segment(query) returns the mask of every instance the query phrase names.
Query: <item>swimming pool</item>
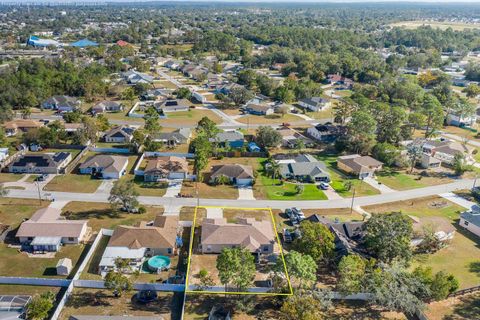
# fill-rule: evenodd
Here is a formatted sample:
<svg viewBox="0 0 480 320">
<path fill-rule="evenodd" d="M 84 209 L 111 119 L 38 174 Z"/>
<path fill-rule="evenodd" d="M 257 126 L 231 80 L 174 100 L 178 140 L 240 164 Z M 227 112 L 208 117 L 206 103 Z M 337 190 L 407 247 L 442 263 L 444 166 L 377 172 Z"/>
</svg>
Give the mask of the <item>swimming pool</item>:
<svg viewBox="0 0 480 320">
<path fill-rule="evenodd" d="M 167 269 L 170 267 L 170 262 L 171 264 L 170 258 L 166 256 L 158 255 L 159 256 L 154 256 L 147 261 L 148 268 L 152 271 L 155 272 Z"/>
</svg>

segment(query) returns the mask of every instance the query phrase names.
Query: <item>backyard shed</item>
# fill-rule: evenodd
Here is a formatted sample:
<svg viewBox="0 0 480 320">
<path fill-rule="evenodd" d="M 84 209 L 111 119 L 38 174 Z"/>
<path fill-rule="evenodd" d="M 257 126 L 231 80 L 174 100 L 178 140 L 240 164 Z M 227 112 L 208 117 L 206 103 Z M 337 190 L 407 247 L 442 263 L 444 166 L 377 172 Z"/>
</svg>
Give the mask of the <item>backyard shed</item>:
<svg viewBox="0 0 480 320">
<path fill-rule="evenodd" d="M 68 276 L 70 273 L 72 269 L 72 263 L 71 259 L 67 258 L 63 258 L 59 260 L 56 266 L 56 269 L 57 275 L 61 275 Z"/>
</svg>

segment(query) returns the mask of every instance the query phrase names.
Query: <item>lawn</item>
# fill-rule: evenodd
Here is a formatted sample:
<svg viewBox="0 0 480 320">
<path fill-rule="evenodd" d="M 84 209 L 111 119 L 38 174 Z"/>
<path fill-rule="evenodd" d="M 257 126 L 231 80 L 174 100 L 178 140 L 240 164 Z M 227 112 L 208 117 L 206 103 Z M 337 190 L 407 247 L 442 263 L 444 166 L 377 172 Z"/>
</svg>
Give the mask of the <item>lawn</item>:
<svg viewBox="0 0 480 320">
<path fill-rule="evenodd" d="M 317 188 L 317 186 L 313 184 L 303 184 L 304 188 L 303 192 L 298 193 L 296 189 L 297 184 L 293 183 L 285 182 L 279 184 L 277 178 L 274 182 L 271 178 L 261 175 L 257 180 L 255 187 L 256 193 L 255 197 L 261 198 L 265 198 L 271 200 L 289 200 L 293 201 L 302 200 L 327 200 L 327 197 L 324 192 Z"/>
<path fill-rule="evenodd" d="M 62 278 L 66 277 L 56 275 L 56 265 L 59 259 L 64 258 L 70 258 L 72 261 L 72 265 L 75 266 L 79 261 L 80 257 L 88 251 L 89 246 L 81 245 L 66 245 L 61 247 L 60 251 L 56 253 L 54 258 L 29 258 L 26 253 L 19 252 L 17 248 L 9 248 L 7 244 L 2 243 L 0 246 L 0 275 L 5 276 L 45 277 Z M 72 271 L 72 276 L 75 271 L 75 267 Z"/>
<path fill-rule="evenodd" d="M 11 182 L 15 182 L 19 180 L 25 176 L 26 175 L 21 174 L 5 173 L 0 173 L 0 183 Z"/>
<path fill-rule="evenodd" d="M 28 178 L 25 181 L 25 182 L 32 183 L 36 181 L 36 179 L 41 175 L 31 174 L 30 174 Z"/>
<path fill-rule="evenodd" d="M 379 182 L 395 190 L 406 190 L 425 187 L 433 185 L 445 184 L 453 181 L 449 178 L 448 178 L 445 173 L 431 173 L 430 172 L 431 176 L 420 176 L 418 169 L 411 174 L 404 171 L 398 171 L 386 168 L 376 174 L 376 175 Z"/>
<path fill-rule="evenodd" d="M 98 266 L 110 239 L 110 236 L 102 236 L 102 237 L 94 253 L 91 257 L 86 266 L 84 270 L 80 275 L 80 279 L 91 280 L 101 280 L 101 276 L 98 272 Z"/>
<path fill-rule="evenodd" d="M 76 288 L 72 293 L 61 314 L 59 319 L 64 320 L 68 320 L 70 316 L 75 315 L 118 316 L 152 316 L 161 317 L 166 320 L 172 319 L 176 319 L 179 305 L 177 299 L 175 299 L 173 293 L 166 293 L 158 292 L 158 299 L 148 305 L 136 303 L 132 298 L 135 292 L 126 293 L 119 297 L 115 297 L 109 290 Z"/>
<path fill-rule="evenodd" d="M 161 197 L 165 195 L 168 185 L 168 183 L 164 182 L 144 182 L 143 177 L 135 177 L 134 180 L 135 185 L 134 185 L 136 190 L 138 191 L 141 196 L 154 196 Z"/>
<path fill-rule="evenodd" d="M 4 224 L 9 225 L 14 229 L 18 227 L 24 219 L 28 219 L 38 210 L 49 205 L 51 203 L 46 201 L 39 202 L 39 200 L 33 199 L 2 198 L 0 198 L 0 223 Z"/>
<path fill-rule="evenodd" d="M 331 182 L 331 186 L 340 196 L 345 197 L 352 197 L 355 189 L 355 196 L 364 196 L 375 195 L 380 193 L 378 190 L 356 178 L 347 175 L 341 172 L 337 168 L 337 154 L 327 154 L 323 153 L 316 155 L 317 159 L 324 162 L 330 174 Z"/>
<path fill-rule="evenodd" d="M 194 125 L 198 123 L 203 117 L 207 117 L 214 122 L 218 124 L 222 122 L 222 119 L 212 111 L 203 109 L 191 109 L 188 111 L 184 111 L 174 112 L 168 113 L 166 119 L 160 119 L 160 124 L 163 126 L 173 125 L 177 126 L 186 125 Z"/>
<path fill-rule="evenodd" d="M 417 20 L 413 21 L 407 21 L 399 22 L 391 24 L 392 27 L 399 27 L 409 29 L 415 29 L 421 26 L 430 26 L 434 29 L 438 28 L 442 30 L 446 30 L 447 28 L 451 28 L 456 31 L 462 31 L 465 29 L 471 29 L 480 28 L 480 24 L 465 23 L 459 22 L 437 21 L 426 21 Z"/>
<path fill-rule="evenodd" d="M 35 286 L 21 285 L 10 285 L 0 284 L 0 294 L 5 295 L 30 295 L 32 296 L 37 294 L 41 294 L 47 292 L 51 292 L 55 294 L 55 295 L 59 293 L 61 289 L 60 287 Z"/>
<path fill-rule="evenodd" d="M 98 188 L 102 182 L 102 180 L 92 178 L 91 175 L 69 174 L 63 175 L 58 175 L 49 182 L 43 189 L 45 191 L 56 191 L 69 192 L 90 193 L 94 193 Z"/>
<path fill-rule="evenodd" d="M 198 187 L 198 195 L 200 198 L 211 199 L 237 199 L 239 195 L 238 190 L 235 186 L 227 185 L 216 186 L 210 185 L 206 183 L 200 182 L 197 183 L 193 182 L 184 182 L 182 186 L 181 193 L 183 195 L 187 195 L 193 197 L 197 196 L 196 188 Z"/>
<path fill-rule="evenodd" d="M 112 229 L 119 225 L 133 225 L 141 221 L 153 221 L 157 215 L 163 213 L 163 207 L 146 207 L 147 211 L 145 214 L 131 214 L 123 212 L 114 212 L 108 203 L 81 202 L 77 201 L 74 201 L 68 203 L 62 210 L 63 214 L 69 219 L 74 220 L 82 220 L 86 219 L 89 220 L 89 225 L 94 231 L 98 231 L 102 228 Z"/>
</svg>

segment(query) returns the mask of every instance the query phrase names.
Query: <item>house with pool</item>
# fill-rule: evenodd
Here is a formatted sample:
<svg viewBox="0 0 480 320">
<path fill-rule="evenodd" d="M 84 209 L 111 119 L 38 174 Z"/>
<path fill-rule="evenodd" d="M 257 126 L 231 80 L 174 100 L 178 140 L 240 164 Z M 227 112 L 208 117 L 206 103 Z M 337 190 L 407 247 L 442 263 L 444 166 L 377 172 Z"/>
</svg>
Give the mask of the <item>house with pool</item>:
<svg viewBox="0 0 480 320">
<path fill-rule="evenodd" d="M 137 226 L 129 226 L 121 225 L 115 228 L 101 259 L 99 266 L 99 271 L 102 276 L 112 270 L 116 270 L 126 273 L 145 270 L 153 273 L 168 269 L 170 266 L 170 257 L 175 255 L 179 246 L 181 246 L 181 236 L 181 228 L 178 224 L 178 217 L 174 216 L 157 216 L 155 220 L 151 222 L 142 221 Z M 127 262 L 128 266 L 120 270 L 117 269 L 119 259 Z"/>
</svg>

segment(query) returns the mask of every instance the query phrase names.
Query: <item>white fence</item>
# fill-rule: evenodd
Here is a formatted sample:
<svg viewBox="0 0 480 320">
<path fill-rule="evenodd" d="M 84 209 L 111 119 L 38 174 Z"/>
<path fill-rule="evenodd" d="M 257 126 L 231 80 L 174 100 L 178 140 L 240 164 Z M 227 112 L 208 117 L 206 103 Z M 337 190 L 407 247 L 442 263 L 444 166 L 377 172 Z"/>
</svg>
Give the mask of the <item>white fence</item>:
<svg viewBox="0 0 480 320">
<path fill-rule="evenodd" d="M 43 286 L 58 287 L 67 287 L 71 284 L 72 280 L 62 279 L 56 279 L 40 278 L 18 277 L 10 277 L 0 276 L 0 284 L 4 284 L 25 285 Z"/>
<path fill-rule="evenodd" d="M 95 147 L 91 148 L 91 151 L 103 153 L 116 153 L 127 154 L 131 152 L 130 149 L 124 148 L 100 148 Z"/>
<path fill-rule="evenodd" d="M 150 283 L 134 283 L 133 286 L 134 290 L 150 290 L 170 292 L 182 292 L 185 290 L 185 286 L 182 284 L 172 284 Z M 74 287 L 86 288 L 105 289 L 104 281 L 98 280 L 74 280 Z"/>
</svg>

